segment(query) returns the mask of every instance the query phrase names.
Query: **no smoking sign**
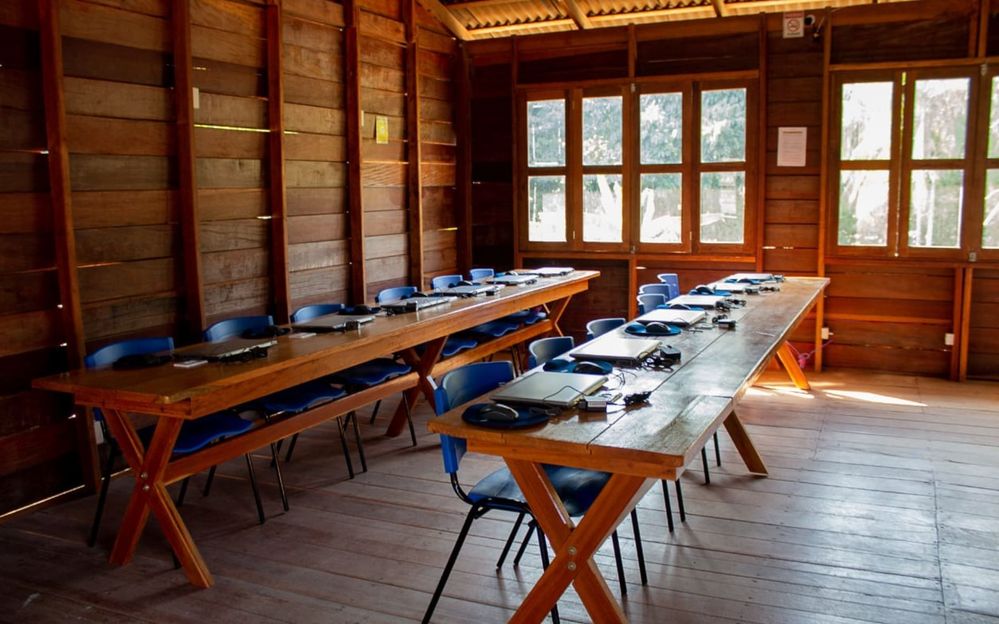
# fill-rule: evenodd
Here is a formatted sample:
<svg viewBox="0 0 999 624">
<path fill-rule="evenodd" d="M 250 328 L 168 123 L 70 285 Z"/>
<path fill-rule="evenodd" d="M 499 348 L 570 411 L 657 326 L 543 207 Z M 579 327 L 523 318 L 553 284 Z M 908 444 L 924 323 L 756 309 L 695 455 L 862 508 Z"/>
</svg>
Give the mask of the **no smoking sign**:
<svg viewBox="0 0 999 624">
<path fill-rule="evenodd" d="M 805 18 L 804 11 L 796 11 L 792 12 L 787 12 L 783 13 L 783 38 L 800 38 L 804 36 Z"/>
</svg>

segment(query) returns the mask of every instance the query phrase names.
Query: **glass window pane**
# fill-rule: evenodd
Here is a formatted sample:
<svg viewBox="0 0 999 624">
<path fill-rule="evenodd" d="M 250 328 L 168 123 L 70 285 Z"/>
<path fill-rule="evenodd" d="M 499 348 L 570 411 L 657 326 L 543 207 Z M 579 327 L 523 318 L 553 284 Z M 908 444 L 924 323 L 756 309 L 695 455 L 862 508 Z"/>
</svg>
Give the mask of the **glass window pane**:
<svg viewBox="0 0 999 624">
<path fill-rule="evenodd" d="M 745 178 L 744 172 L 723 172 L 701 174 L 700 197 L 700 241 L 704 243 L 721 243 L 734 244 L 743 243 L 744 237 Z"/>
<path fill-rule="evenodd" d="M 566 242 L 565 180 L 564 176 L 535 176 L 528 179 L 529 240 L 539 242 Z"/>
<path fill-rule="evenodd" d="M 965 154 L 965 145 L 968 109 L 969 85 L 969 78 L 955 78 L 949 79 L 917 80 L 915 86 L 914 116 L 912 158 L 916 159 L 964 158 Z"/>
<path fill-rule="evenodd" d="M 842 92 L 841 160 L 881 160 L 890 158 L 892 119 L 892 104 L 893 82 L 867 82 L 843 84 Z"/>
<path fill-rule="evenodd" d="M 701 162 L 740 162 L 745 160 L 746 128 L 746 88 L 705 91 L 701 93 Z"/>
<path fill-rule="evenodd" d="M 664 93 L 662 94 L 649 94 L 640 96 L 641 164 L 680 164 L 682 160 L 683 93 Z"/>
<path fill-rule="evenodd" d="M 991 169 L 987 171 L 986 190 L 984 205 L 983 231 L 982 244 L 983 248 L 999 249 L 999 170 Z"/>
<path fill-rule="evenodd" d="M 583 165 L 618 165 L 622 163 L 622 99 L 619 95 L 613 97 L 583 98 Z"/>
<path fill-rule="evenodd" d="M 622 204 L 622 176 L 618 174 L 583 175 L 583 240 L 587 242 L 622 242 Z"/>
<path fill-rule="evenodd" d="M 845 246 L 885 246 L 887 239 L 887 225 L 889 186 L 889 175 L 887 171 L 840 171 L 840 178 L 838 244 Z"/>
<path fill-rule="evenodd" d="M 667 173 L 665 174 L 642 174 L 641 181 L 640 208 L 641 212 L 640 241 L 647 243 L 681 243 L 682 173 Z"/>
<path fill-rule="evenodd" d="M 954 248 L 959 246 L 962 201 L 963 193 L 963 170 L 914 170 L 911 175 L 909 229 L 909 245 L 915 247 L 945 247 Z"/>
<path fill-rule="evenodd" d="M 995 76 L 992 80 L 992 86 L 990 110 L 988 158 L 999 158 L 999 81 Z"/>
<path fill-rule="evenodd" d="M 563 98 L 556 100 L 532 101 L 527 103 L 527 143 L 528 167 L 565 166 L 565 102 Z"/>
</svg>

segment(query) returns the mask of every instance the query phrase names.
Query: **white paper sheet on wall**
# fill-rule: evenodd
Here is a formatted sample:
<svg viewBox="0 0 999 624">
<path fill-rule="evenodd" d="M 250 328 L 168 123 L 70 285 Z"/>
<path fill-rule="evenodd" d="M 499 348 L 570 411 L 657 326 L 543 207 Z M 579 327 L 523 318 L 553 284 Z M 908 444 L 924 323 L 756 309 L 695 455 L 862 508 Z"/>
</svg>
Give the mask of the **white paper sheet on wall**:
<svg viewBox="0 0 999 624">
<path fill-rule="evenodd" d="M 807 127 L 779 127 L 778 143 L 777 166 L 782 167 L 803 167 L 806 165 L 807 131 Z"/>
</svg>

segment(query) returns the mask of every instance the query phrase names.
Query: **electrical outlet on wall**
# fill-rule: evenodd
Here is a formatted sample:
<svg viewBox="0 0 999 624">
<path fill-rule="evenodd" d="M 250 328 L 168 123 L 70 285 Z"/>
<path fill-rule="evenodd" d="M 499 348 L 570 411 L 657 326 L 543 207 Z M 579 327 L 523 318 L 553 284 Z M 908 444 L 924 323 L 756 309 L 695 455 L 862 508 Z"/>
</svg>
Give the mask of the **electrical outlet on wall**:
<svg viewBox="0 0 999 624">
<path fill-rule="evenodd" d="M 827 340 L 831 337 L 831 333 L 828 327 L 824 327 L 822 328 L 821 329 L 821 339 L 823 340 Z"/>
<path fill-rule="evenodd" d="M 952 333 L 945 333 L 944 340 L 945 347 L 946 346 L 953 346 L 954 344 L 954 334 Z"/>
</svg>

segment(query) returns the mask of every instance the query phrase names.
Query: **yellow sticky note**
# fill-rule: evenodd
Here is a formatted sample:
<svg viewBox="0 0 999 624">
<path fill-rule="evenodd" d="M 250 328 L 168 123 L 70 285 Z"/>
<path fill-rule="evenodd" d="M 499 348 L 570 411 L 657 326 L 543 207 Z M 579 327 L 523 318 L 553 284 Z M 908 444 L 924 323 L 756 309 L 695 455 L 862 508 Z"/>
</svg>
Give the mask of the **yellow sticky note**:
<svg viewBox="0 0 999 624">
<path fill-rule="evenodd" d="M 385 116 L 376 116 L 375 132 L 376 144 L 387 144 L 389 141 L 389 137 L 388 118 Z"/>
</svg>

